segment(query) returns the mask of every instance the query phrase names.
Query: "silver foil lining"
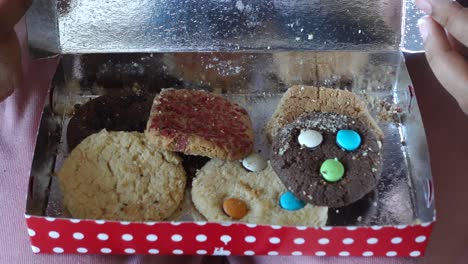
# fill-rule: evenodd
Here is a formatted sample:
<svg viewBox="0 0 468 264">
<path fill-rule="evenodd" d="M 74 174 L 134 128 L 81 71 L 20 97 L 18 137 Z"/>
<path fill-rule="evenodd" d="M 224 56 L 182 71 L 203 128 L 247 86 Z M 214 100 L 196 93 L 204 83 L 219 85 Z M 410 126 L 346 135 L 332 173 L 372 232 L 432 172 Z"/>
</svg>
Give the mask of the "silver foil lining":
<svg viewBox="0 0 468 264">
<path fill-rule="evenodd" d="M 400 38 L 402 2 L 389 0 L 331 0 L 327 1 L 311 0 L 295 0 L 291 1 L 275 0 L 260 1 L 232 0 L 186 0 L 178 1 L 156 0 L 111 0 L 105 1 L 83 0 L 36 0 L 27 14 L 30 44 L 34 51 L 65 54 L 88 53 L 198 51 L 297 50 L 345 50 L 390 51 L 398 50 Z"/>
</svg>

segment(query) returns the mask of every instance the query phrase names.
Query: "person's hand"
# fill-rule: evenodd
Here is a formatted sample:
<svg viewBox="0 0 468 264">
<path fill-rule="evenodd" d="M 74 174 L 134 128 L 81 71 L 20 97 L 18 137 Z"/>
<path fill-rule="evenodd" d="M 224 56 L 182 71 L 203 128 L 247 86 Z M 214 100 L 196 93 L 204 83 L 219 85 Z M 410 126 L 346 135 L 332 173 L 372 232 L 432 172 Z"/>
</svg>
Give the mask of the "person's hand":
<svg viewBox="0 0 468 264">
<path fill-rule="evenodd" d="M 464 112 L 468 114 L 468 14 L 468 8 L 464 8 L 461 4 L 451 0 L 415 0 L 415 5 L 428 15 L 419 20 L 420 33 L 424 43 L 426 53 L 426 57 L 436 77 L 440 82 L 457 101 Z"/>
<path fill-rule="evenodd" d="M 0 0 L 0 102 L 10 95 L 16 87 L 20 84 L 22 76 L 21 55 L 19 43 L 14 28 L 15 24 L 20 20 L 32 2 L 32 0 Z"/>
</svg>

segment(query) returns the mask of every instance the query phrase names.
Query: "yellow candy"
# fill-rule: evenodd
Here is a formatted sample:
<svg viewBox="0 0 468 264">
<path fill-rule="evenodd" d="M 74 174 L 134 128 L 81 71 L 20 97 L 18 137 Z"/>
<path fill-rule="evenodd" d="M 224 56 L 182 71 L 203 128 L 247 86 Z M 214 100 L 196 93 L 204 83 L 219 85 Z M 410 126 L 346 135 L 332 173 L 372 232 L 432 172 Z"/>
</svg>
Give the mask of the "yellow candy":
<svg viewBox="0 0 468 264">
<path fill-rule="evenodd" d="M 223 209 L 226 214 L 232 218 L 236 220 L 238 220 L 242 218 L 248 213 L 248 209 L 246 203 L 243 201 L 239 199 L 233 198 L 228 198 L 230 199 L 226 199 L 223 203 Z"/>
</svg>

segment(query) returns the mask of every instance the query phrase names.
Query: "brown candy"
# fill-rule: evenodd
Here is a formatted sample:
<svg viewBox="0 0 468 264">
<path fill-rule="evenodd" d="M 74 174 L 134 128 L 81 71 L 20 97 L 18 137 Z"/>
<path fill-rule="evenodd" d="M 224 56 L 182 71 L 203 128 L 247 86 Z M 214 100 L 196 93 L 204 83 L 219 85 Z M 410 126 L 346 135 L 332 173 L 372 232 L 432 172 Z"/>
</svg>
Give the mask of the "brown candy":
<svg viewBox="0 0 468 264">
<path fill-rule="evenodd" d="M 234 198 L 230 198 L 223 201 L 223 209 L 226 214 L 232 218 L 236 220 L 238 220 L 242 218 L 248 213 L 248 209 L 246 203 L 243 201 L 239 199 Z"/>
</svg>

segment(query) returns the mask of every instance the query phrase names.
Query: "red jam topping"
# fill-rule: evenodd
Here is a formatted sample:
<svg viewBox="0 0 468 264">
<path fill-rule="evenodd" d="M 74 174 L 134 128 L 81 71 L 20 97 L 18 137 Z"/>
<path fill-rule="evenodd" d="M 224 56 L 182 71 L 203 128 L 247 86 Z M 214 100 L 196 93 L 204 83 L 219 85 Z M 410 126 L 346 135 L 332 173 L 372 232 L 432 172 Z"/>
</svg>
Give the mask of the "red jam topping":
<svg viewBox="0 0 468 264">
<path fill-rule="evenodd" d="M 247 114 L 246 110 L 235 104 L 228 101 L 222 97 L 204 91 L 183 89 L 170 89 L 162 91 L 155 101 L 152 110 L 152 117 L 150 128 L 159 131 L 160 135 L 170 138 L 175 141 L 176 151 L 184 151 L 188 144 L 188 136 L 195 135 L 214 143 L 218 146 L 236 152 L 248 150 L 252 146 L 252 141 L 248 133 L 249 127 L 244 123 L 246 119 Z"/>
</svg>

